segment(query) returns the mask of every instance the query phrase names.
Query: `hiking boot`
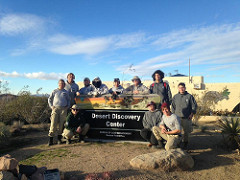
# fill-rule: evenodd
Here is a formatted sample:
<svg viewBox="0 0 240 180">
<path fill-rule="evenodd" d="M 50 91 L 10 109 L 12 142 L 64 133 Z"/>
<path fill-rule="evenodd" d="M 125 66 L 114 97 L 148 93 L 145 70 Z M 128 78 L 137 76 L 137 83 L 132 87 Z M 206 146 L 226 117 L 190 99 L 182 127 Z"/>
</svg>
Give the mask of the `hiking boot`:
<svg viewBox="0 0 240 180">
<path fill-rule="evenodd" d="M 78 142 L 83 143 L 85 143 L 84 136 L 80 135 L 79 134 L 79 138 Z"/>
<path fill-rule="evenodd" d="M 58 135 L 58 142 L 57 140 L 58 145 L 62 144 L 62 135 Z"/>
<path fill-rule="evenodd" d="M 48 146 L 52 146 L 53 144 L 53 137 L 49 137 L 49 139 Z"/>
<path fill-rule="evenodd" d="M 66 144 L 71 144 L 71 139 L 67 139 Z"/>
</svg>

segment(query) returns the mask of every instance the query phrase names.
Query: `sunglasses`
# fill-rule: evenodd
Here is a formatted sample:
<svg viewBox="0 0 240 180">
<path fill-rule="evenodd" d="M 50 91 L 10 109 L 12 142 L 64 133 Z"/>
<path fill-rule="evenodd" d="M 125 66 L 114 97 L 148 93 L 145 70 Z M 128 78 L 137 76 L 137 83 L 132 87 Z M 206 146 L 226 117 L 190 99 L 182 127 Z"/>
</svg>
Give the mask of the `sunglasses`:
<svg viewBox="0 0 240 180">
<path fill-rule="evenodd" d="M 79 109 L 71 109 L 74 111 L 79 111 Z"/>
</svg>

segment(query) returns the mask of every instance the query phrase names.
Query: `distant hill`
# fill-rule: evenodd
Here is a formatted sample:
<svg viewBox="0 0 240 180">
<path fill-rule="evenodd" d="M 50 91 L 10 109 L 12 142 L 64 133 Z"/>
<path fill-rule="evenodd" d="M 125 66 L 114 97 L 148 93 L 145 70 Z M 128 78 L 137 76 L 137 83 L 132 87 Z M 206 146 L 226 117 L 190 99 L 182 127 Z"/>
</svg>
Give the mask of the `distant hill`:
<svg viewBox="0 0 240 180">
<path fill-rule="evenodd" d="M 0 101 L 10 101 L 16 99 L 18 96 L 11 94 L 1 94 L 0 97 Z"/>
</svg>

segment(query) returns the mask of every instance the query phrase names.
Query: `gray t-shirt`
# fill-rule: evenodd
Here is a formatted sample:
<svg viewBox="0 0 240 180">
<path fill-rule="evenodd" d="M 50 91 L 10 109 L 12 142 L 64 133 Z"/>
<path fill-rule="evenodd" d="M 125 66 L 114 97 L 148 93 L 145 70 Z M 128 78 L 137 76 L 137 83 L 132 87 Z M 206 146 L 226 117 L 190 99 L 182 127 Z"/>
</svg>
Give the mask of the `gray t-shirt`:
<svg viewBox="0 0 240 180">
<path fill-rule="evenodd" d="M 66 89 L 59 90 L 61 89 L 55 89 L 51 94 L 48 99 L 48 103 L 51 108 L 54 106 L 55 107 L 70 107 L 70 99 L 68 91 L 64 90 Z"/>
<path fill-rule="evenodd" d="M 160 125 L 165 125 L 167 130 L 170 131 L 178 129 L 181 130 L 181 125 L 180 118 L 174 114 L 169 115 L 171 116 L 167 116 L 163 115 L 162 118 L 162 122 L 161 120 Z"/>
</svg>

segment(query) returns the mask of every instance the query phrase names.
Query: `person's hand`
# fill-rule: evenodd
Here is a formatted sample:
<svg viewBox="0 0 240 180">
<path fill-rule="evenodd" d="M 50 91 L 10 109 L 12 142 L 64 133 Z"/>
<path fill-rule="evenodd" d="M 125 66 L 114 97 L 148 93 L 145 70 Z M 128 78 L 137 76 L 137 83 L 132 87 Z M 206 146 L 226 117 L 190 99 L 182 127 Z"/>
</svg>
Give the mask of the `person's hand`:
<svg viewBox="0 0 240 180">
<path fill-rule="evenodd" d="M 79 126 L 76 131 L 76 133 L 80 134 L 82 130 L 80 126 Z"/>
<path fill-rule="evenodd" d="M 139 94 L 139 91 L 135 90 L 134 92 L 133 90 L 133 94 Z"/>
<path fill-rule="evenodd" d="M 192 120 L 193 116 L 193 113 L 191 113 L 188 118 L 190 120 Z"/>
<path fill-rule="evenodd" d="M 55 106 L 52 106 L 51 109 L 54 110 L 55 108 Z"/>
<path fill-rule="evenodd" d="M 76 96 L 80 96 L 80 93 L 78 92 L 76 92 Z"/>
<path fill-rule="evenodd" d="M 167 131 L 166 128 L 162 128 L 161 131 L 161 133 L 166 134 Z"/>
<path fill-rule="evenodd" d="M 117 92 L 115 91 L 113 91 L 113 94 L 117 95 Z"/>
</svg>

